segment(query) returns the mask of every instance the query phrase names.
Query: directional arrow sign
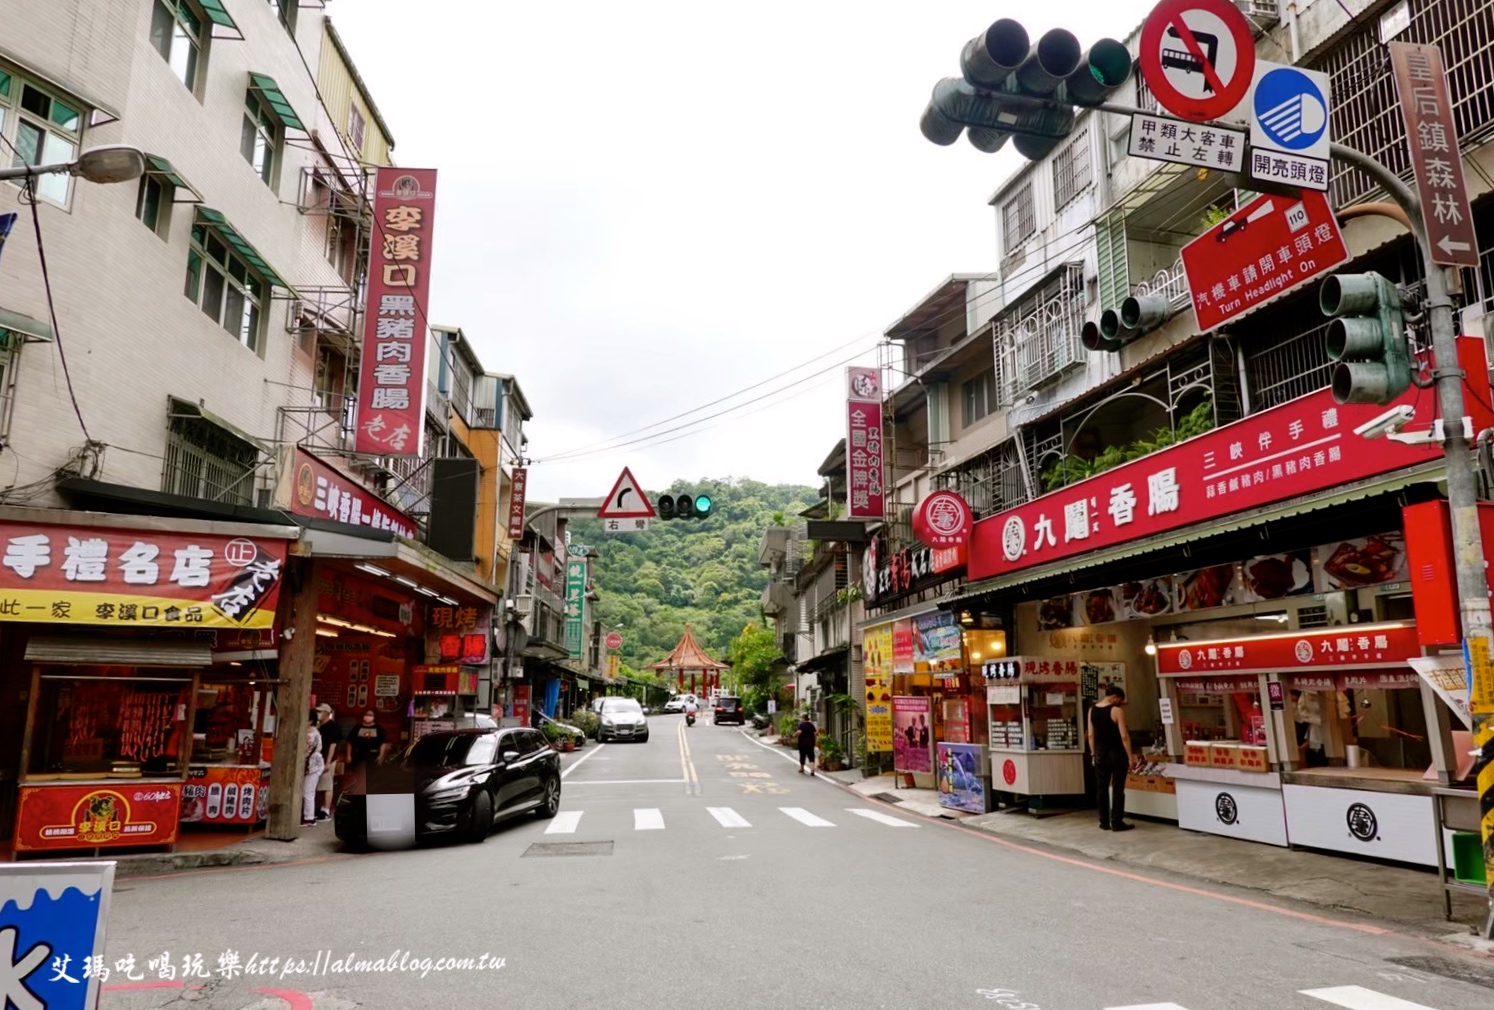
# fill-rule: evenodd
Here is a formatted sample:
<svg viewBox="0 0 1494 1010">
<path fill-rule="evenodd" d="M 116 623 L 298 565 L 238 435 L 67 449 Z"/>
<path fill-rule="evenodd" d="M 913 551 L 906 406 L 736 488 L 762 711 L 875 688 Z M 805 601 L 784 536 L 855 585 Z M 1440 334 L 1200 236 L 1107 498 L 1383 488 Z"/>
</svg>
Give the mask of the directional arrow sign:
<svg viewBox="0 0 1494 1010">
<path fill-rule="evenodd" d="M 1149 15 L 1143 27 L 1139 48 L 1140 69 L 1144 80 L 1161 107 L 1182 118 L 1200 122 L 1223 119 L 1237 107 L 1251 87 L 1255 66 L 1254 38 L 1249 22 L 1231 0 L 1161 0 Z"/>
<path fill-rule="evenodd" d="M 1434 45 L 1391 42 L 1389 48 L 1400 103 L 1433 261 L 1441 265 L 1475 267 L 1479 264 L 1476 236 L 1471 216 L 1449 90 L 1440 49 Z"/>
<path fill-rule="evenodd" d="M 625 467 L 598 512 L 597 517 L 604 520 L 613 519 L 653 518 L 656 514 L 652 505 L 629 469 Z"/>
</svg>

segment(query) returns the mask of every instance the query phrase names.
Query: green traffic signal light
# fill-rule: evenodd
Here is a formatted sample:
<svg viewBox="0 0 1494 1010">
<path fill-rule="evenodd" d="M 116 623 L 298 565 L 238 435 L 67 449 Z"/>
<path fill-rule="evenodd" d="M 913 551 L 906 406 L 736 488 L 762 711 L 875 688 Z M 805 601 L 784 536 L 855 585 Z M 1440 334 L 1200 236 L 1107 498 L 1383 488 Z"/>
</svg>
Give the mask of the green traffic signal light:
<svg viewBox="0 0 1494 1010">
<path fill-rule="evenodd" d="M 1320 307 L 1325 315 L 1333 317 L 1325 337 L 1326 350 L 1335 363 L 1331 375 L 1331 389 L 1336 402 L 1386 405 L 1402 394 L 1411 384 L 1410 352 L 1398 290 L 1393 283 L 1378 273 L 1331 275 L 1320 286 Z"/>
<path fill-rule="evenodd" d="M 702 494 L 696 496 L 694 500 L 694 513 L 697 518 L 708 518 L 713 507 L 713 500 L 708 494 Z"/>
</svg>

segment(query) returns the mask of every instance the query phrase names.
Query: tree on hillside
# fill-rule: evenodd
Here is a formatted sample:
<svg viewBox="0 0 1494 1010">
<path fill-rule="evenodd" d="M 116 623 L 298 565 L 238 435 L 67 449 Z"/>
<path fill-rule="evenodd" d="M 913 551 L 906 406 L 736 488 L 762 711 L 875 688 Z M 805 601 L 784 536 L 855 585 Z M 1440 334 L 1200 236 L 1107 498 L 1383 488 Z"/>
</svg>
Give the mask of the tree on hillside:
<svg viewBox="0 0 1494 1010">
<path fill-rule="evenodd" d="M 751 707 L 755 707 L 775 693 L 774 675 L 782 659 L 778 644 L 772 631 L 757 623 L 750 623 L 730 642 L 727 657 Z"/>
</svg>

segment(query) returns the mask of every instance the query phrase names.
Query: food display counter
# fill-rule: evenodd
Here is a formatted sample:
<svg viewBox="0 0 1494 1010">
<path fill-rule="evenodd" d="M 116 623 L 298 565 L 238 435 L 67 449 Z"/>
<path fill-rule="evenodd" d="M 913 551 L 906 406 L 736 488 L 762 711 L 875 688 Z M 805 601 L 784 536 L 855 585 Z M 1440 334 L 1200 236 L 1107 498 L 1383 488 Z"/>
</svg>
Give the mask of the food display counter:
<svg viewBox="0 0 1494 1010">
<path fill-rule="evenodd" d="M 1294 845 L 1435 867 L 1439 865 L 1434 794 L 1438 785 L 1420 770 L 1335 767 L 1285 773 L 1282 780 L 1289 834 Z"/>
<path fill-rule="evenodd" d="M 225 677 L 197 685 L 191 757 L 183 790 L 180 818 L 183 823 L 251 827 L 267 819 L 268 811 L 269 762 L 263 759 L 265 734 L 274 732 L 272 681 Z"/>
<path fill-rule="evenodd" d="M 1080 727 L 1080 663 L 1014 656 L 982 666 L 986 684 L 992 785 L 996 791 L 1028 796 L 1081 795 L 1085 792 L 1083 739 Z"/>
</svg>

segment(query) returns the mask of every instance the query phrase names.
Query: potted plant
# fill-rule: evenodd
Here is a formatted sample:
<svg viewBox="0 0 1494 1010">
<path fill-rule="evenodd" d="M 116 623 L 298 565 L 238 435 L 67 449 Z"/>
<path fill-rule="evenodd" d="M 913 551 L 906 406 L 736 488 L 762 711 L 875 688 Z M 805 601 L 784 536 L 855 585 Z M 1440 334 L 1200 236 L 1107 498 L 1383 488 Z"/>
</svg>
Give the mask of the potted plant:
<svg viewBox="0 0 1494 1010">
<path fill-rule="evenodd" d="M 844 748 L 839 741 L 831 737 L 822 737 L 819 742 L 819 754 L 818 767 L 825 771 L 838 771 L 843 769 Z"/>
<path fill-rule="evenodd" d="M 787 747 L 793 747 L 797 746 L 796 734 L 798 719 L 794 714 L 780 714 L 778 725 L 780 744 Z"/>
</svg>

